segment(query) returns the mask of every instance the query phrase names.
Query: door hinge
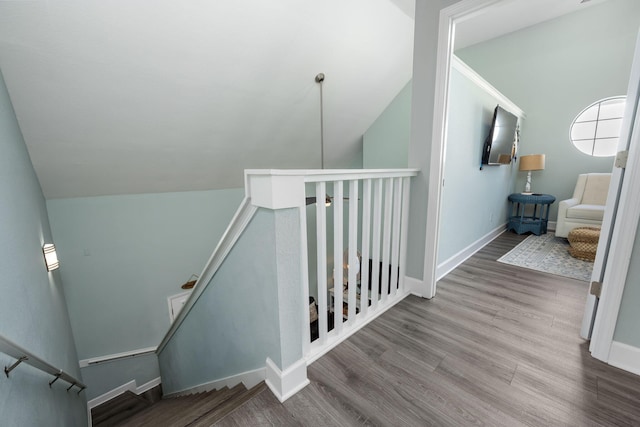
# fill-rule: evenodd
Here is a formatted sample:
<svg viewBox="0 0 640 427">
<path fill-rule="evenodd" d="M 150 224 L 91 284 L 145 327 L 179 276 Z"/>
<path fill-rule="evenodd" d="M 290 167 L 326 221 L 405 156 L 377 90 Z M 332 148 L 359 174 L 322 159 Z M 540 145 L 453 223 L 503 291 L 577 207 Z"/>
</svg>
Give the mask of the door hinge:
<svg viewBox="0 0 640 427">
<path fill-rule="evenodd" d="M 628 156 L 628 151 L 621 151 L 617 153 L 615 160 L 615 167 L 620 168 L 626 168 Z"/>
<path fill-rule="evenodd" d="M 591 281 L 590 294 L 595 296 L 598 298 L 600 298 L 602 288 L 602 284 L 601 282 L 593 281 L 592 283 Z"/>
</svg>

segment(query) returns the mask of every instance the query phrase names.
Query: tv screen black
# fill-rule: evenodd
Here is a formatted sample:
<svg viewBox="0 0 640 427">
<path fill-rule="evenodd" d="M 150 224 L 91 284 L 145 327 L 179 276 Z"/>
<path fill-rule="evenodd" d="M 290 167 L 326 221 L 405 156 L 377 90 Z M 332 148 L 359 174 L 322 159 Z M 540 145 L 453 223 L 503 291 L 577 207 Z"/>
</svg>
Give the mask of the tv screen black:
<svg viewBox="0 0 640 427">
<path fill-rule="evenodd" d="M 485 141 L 482 158 L 482 164 L 491 165 L 510 164 L 512 156 L 516 131 L 518 122 L 518 118 L 498 105 L 495 109 L 491 127 L 488 135 Z"/>
</svg>

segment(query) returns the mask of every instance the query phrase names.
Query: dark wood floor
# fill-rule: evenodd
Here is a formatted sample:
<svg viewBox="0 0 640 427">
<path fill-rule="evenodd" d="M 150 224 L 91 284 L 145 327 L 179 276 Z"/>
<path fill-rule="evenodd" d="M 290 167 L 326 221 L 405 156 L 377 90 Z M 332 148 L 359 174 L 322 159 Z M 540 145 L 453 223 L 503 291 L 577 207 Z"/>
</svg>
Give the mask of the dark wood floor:
<svg viewBox="0 0 640 427">
<path fill-rule="evenodd" d="M 227 426 L 330 426 L 369 425 L 392 426 L 457 426 L 470 425 L 503 426 L 545 426 L 640 425 L 640 378 L 592 359 L 586 342 L 578 336 L 588 283 L 507 265 L 494 261 L 526 237 L 505 233 L 438 283 L 438 294 L 432 301 L 410 296 L 308 368 L 311 385 L 281 405 L 267 389 L 217 424 Z"/>
</svg>

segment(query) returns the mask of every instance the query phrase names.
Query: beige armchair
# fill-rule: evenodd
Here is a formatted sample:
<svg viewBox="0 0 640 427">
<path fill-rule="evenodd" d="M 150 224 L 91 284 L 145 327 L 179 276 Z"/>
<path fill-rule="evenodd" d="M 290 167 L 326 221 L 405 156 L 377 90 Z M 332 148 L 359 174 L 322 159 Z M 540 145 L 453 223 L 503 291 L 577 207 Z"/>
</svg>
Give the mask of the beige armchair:
<svg viewBox="0 0 640 427">
<path fill-rule="evenodd" d="M 567 237 L 571 230 L 578 227 L 600 227 L 602 223 L 611 176 L 611 173 L 590 173 L 579 175 L 573 195 L 571 199 L 561 201 L 559 204 L 558 216 L 555 234 L 559 237 Z"/>
</svg>

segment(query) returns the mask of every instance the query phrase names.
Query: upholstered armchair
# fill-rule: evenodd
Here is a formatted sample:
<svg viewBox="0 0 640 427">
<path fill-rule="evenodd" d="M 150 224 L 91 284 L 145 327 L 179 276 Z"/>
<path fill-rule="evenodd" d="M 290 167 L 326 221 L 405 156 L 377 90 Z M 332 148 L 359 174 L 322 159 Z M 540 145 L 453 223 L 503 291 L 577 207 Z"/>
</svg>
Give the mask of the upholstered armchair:
<svg viewBox="0 0 640 427">
<path fill-rule="evenodd" d="M 571 230 L 578 227 L 600 227 L 602 223 L 608 192 L 611 175 L 610 173 L 591 173 L 579 175 L 573 195 L 571 199 L 561 201 L 559 204 L 558 216 L 555 234 L 559 237 L 567 237 Z"/>
</svg>

